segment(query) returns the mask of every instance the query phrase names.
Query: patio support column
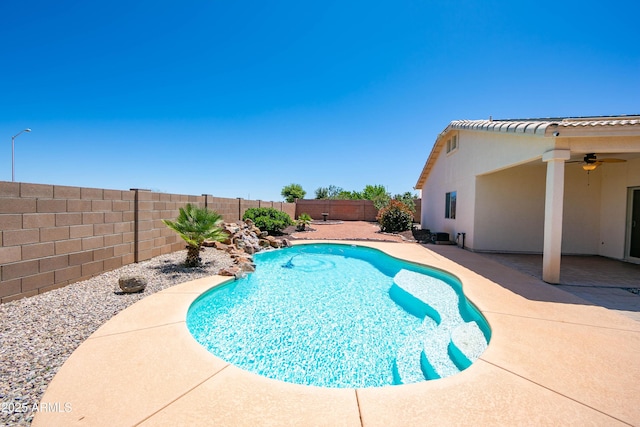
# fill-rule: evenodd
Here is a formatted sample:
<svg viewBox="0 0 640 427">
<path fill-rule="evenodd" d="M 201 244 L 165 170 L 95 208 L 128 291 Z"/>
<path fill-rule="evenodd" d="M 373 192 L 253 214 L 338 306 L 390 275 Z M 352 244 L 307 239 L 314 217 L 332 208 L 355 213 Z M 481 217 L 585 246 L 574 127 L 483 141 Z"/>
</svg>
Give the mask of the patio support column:
<svg viewBox="0 0 640 427">
<path fill-rule="evenodd" d="M 543 265 L 543 281 L 557 285 L 560 281 L 560 271 L 563 215 L 564 177 L 565 165 L 565 161 L 570 159 L 570 150 L 551 150 L 543 154 L 542 160 L 547 163 L 544 230 Z"/>
</svg>

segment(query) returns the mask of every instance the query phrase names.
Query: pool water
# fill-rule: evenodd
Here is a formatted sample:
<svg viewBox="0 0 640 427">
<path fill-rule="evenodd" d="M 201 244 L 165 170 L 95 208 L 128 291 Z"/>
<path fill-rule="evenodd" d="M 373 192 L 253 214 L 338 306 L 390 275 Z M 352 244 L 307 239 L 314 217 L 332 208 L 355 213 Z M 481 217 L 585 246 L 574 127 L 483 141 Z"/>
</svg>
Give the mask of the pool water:
<svg viewBox="0 0 640 427">
<path fill-rule="evenodd" d="M 212 289 L 198 298 L 188 312 L 187 325 L 194 338 L 216 356 L 243 369 L 271 378 L 298 384 L 343 388 L 361 388 L 410 383 L 449 376 L 469 366 L 486 348 L 490 333 L 488 326 L 477 310 L 467 302 L 455 277 L 443 272 L 396 259 L 374 249 L 347 245 L 313 244 L 255 254 L 256 271 L 246 277 Z"/>
</svg>

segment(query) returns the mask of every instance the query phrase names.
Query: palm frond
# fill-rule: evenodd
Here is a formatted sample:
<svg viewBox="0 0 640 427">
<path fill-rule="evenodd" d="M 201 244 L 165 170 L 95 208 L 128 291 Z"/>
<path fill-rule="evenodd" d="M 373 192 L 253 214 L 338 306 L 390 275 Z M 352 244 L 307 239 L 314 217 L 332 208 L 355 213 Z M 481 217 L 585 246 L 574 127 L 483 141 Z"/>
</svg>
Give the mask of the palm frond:
<svg viewBox="0 0 640 427">
<path fill-rule="evenodd" d="M 178 217 L 175 221 L 163 220 L 163 223 L 173 230 L 177 232 L 184 241 L 190 246 L 199 248 L 206 239 L 219 241 L 225 239 L 226 235 L 220 227 L 220 225 L 223 221 L 221 215 L 214 211 L 187 204 L 184 208 L 180 208 Z"/>
</svg>

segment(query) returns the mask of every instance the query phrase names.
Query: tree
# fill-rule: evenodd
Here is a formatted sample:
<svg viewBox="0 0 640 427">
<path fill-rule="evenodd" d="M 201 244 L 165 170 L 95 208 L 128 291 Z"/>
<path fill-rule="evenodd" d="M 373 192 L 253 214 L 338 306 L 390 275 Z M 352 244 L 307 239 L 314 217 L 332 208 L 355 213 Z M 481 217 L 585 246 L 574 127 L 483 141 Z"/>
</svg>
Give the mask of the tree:
<svg viewBox="0 0 640 427">
<path fill-rule="evenodd" d="M 414 201 L 417 197 L 414 193 L 408 192 L 406 192 L 402 194 L 396 194 L 393 198 L 393 199 L 401 202 L 407 206 L 412 212 L 416 212 L 415 201 Z"/>
<path fill-rule="evenodd" d="M 183 208 L 179 208 L 179 215 L 175 221 L 166 220 L 162 220 L 165 225 L 177 232 L 180 236 L 187 244 L 187 254 L 185 262 L 185 266 L 190 267 L 195 267 L 200 265 L 201 259 L 199 254 L 202 249 L 202 245 L 205 240 L 224 241 L 228 236 L 219 225 L 223 222 L 221 215 L 214 211 L 188 204 Z"/>
<path fill-rule="evenodd" d="M 303 199 L 306 193 L 303 189 L 301 185 L 293 183 L 282 188 L 281 194 L 285 199 L 287 203 L 293 203 L 297 199 Z"/>
<path fill-rule="evenodd" d="M 301 213 L 296 221 L 297 229 L 300 231 L 305 231 L 307 226 L 311 224 L 312 220 L 311 216 L 306 213 Z"/>
<path fill-rule="evenodd" d="M 345 200 L 358 200 L 362 199 L 362 194 L 356 191 L 352 191 L 342 190 L 334 197 L 334 199 Z"/>
<path fill-rule="evenodd" d="M 315 191 L 316 195 L 316 199 L 339 199 L 341 194 L 345 192 L 342 188 L 334 185 L 330 185 L 327 187 L 320 187 Z"/>
<path fill-rule="evenodd" d="M 369 200 L 373 202 L 376 209 L 381 209 L 386 206 L 391 198 L 389 194 L 386 190 L 384 186 L 380 185 L 366 185 L 362 193 L 362 198 Z"/>
<path fill-rule="evenodd" d="M 320 187 L 315 190 L 315 199 L 327 199 L 329 198 L 328 194 L 329 196 L 328 188 L 326 187 Z"/>
</svg>

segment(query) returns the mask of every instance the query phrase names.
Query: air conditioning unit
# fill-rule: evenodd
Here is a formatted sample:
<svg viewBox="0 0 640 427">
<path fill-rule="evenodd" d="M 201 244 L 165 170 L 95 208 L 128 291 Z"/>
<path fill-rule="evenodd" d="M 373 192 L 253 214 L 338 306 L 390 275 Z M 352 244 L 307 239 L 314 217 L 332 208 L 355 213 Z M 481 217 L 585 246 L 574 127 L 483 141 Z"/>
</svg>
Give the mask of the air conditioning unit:
<svg viewBox="0 0 640 427">
<path fill-rule="evenodd" d="M 439 232 L 435 233 L 431 233 L 431 242 L 435 244 L 450 244 L 449 233 Z"/>
<path fill-rule="evenodd" d="M 449 233 L 439 232 L 437 233 L 436 234 L 436 242 L 450 242 Z"/>
</svg>

